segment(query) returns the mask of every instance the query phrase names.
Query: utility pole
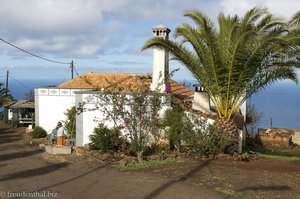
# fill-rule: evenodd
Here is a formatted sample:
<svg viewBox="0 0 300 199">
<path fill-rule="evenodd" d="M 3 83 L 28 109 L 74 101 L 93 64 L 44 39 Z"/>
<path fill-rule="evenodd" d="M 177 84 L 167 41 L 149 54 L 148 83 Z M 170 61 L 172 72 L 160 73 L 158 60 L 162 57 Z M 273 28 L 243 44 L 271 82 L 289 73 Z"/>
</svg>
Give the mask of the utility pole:
<svg viewBox="0 0 300 199">
<path fill-rule="evenodd" d="M 71 67 L 70 65 L 71 71 L 71 79 L 73 79 L 74 75 L 74 68 L 73 59 L 71 62 Z"/>
<path fill-rule="evenodd" d="M 7 70 L 6 81 L 6 97 L 8 97 L 8 82 L 9 74 L 9 70 Z"/>
</svg>

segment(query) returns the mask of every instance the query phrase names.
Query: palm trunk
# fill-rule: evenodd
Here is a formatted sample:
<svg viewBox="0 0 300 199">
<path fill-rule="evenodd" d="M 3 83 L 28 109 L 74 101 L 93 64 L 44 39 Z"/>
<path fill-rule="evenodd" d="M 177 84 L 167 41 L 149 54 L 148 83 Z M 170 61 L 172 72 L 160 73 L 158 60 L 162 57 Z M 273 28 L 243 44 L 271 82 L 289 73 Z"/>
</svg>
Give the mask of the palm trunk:
<svg viewBox="0 0 300 199">
<path fill-rule="evenodd" d="M 233 154 L 234 152 L 238 152 L 239 142 L 239 130 L 233 121 L 234 120 L 229 120 L 222 118 L 220 118 L 217 122 L 220 127 L 225 135 L 231 140 L 230 144 L 226 147 L 225 152 L 226 153 Z"/>
</svg>

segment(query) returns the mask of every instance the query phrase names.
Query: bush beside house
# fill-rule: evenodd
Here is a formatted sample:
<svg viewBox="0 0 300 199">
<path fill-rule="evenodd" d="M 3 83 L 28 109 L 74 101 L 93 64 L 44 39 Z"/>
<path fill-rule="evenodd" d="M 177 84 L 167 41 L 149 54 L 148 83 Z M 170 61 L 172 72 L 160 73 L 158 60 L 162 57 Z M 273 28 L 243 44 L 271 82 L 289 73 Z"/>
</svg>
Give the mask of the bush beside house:
<svg viewBox="0 0 300 199">
<path fill-rule="evenodd" d="M 93 148 L 105 152 L 112 151 L 116 152 L 119 151 L 124 141 L 121 137 L 121 133 L 119 127 L 109 128 L 101 124 L 99 127 L 95 128 L 93 134 L 91 135 L 90 136 L 91 143 Z"/>
<path fill-rule="evenodd" d="M 47 137 L 47 133 L 43 128 L 39 126 L 35 126 L 31 134 L 32 136 L 32 138 L 43 138 Z"/>
</svg>

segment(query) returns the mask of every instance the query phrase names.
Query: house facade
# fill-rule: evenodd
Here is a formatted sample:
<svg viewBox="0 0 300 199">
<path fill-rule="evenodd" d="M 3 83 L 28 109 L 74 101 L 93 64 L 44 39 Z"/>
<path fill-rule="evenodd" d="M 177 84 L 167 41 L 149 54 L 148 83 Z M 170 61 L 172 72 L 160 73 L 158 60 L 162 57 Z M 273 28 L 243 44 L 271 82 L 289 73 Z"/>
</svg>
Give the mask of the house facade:
<svg viewBox="0 0 300 199">
<path fill-rule="evenodd" d="M 104 91 L 123 92 L 129 95 L 133 93 L 140 92 L 146 89 L 155 90 L 161 92 L 165 92 L 168 87 L 175 99 L 178 103 L 190 105 L 191 109 L 193 104 L 197 104 L 194 91 L 187 87 L 171 79 L 166 82 L 164 80 L 169 74 L 169 54 L 164 50 L 153 48 L 153 60 L 152 73 L 98 73 L 88 72 L 74 79 L 58 85 L 55 87 L 39 87 L 35 88 L 36 125 L 43 127 L 49 134 L 56 125 L 58 121 L 65 121 L 66 117 L 65 114 L 67 110 L 75 106 L 78 108 L 83 104 L 90 111 L 83 111 L 76 115 L 76 146 L 83 146 L 89 142 L 89 137 L 93 132 L 94 128 L 99 125 L 99 120 L 104 117 L 100 108 L 95 109 L 98 100 L 97 95 Z M 167 40 L 169 37 L 170 30 L 162 25 L 153 28 L 154 37 L 162 37 Z M 108 127 L 113 125 L 113 121 L 106 121 L 105 123 Z M 160 113 L 161 115 L 169 106 L 165 104 Z"/>
<path fill-rule="evenodd" d="M 49 87 L 37 87 L 34 89 L 35 97 L 35 118 L 36 125 L 43 127 L 49 134 L 54 129 L 59 121 L 65 121 L 66 119 L 65 112 L 69 109 L 75 105 L 75 91 L 89 90 L 90 89 L 75 88 L 71 88 Z"/>
</svg>

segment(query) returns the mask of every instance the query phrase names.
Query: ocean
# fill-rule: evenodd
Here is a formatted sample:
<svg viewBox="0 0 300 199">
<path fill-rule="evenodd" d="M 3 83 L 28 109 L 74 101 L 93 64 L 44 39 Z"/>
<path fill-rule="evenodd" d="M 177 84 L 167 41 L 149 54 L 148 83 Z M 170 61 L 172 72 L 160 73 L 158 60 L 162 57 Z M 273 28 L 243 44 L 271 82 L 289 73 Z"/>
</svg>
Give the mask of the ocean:
<svg viewBox="0 0 300 199">
<path fill-rule="evenodd" d="M 249 100 L 251 104 L 254 104 L 256 110 L 262 113 L 262 118 L 257 127 L 269 127 L 271 122 L 272 117 L 272 126 L 275 127 L 296 129 L 300 129 L 300 85 L 296 85 L 296 84 L 290 81 L 281 81 L 283 82 L 276 83 L 266 89 L 255 94 Z"/>
<path fill-rule="evenodd" d="M 286 81 L 282 81 L 274 84 L 264 90 L 257 93 L 252 96 L 248 101 L 255 106 L 256 111 L 262 114 L 262 118 L 261 119 L 255 127 L 262 128 L 269 127 L 271 118 L 272 118 L 272 126 L 275 127 L 285 128 L 300 129 L 300 86 L 292 82 Z M 46 80 L 13 80 L 11 79 L 9 83 L 9 88 L 14 98 L 19 99 L 24 99 L 27 92 L 28 92 L 36 86 L 44 86 L 55 85 L 61 83 L 61 80 L 50 79 Z M 0 78 L 0 82 L 4 83 L 6 81 L 1 79 Z"/>
</svg>

